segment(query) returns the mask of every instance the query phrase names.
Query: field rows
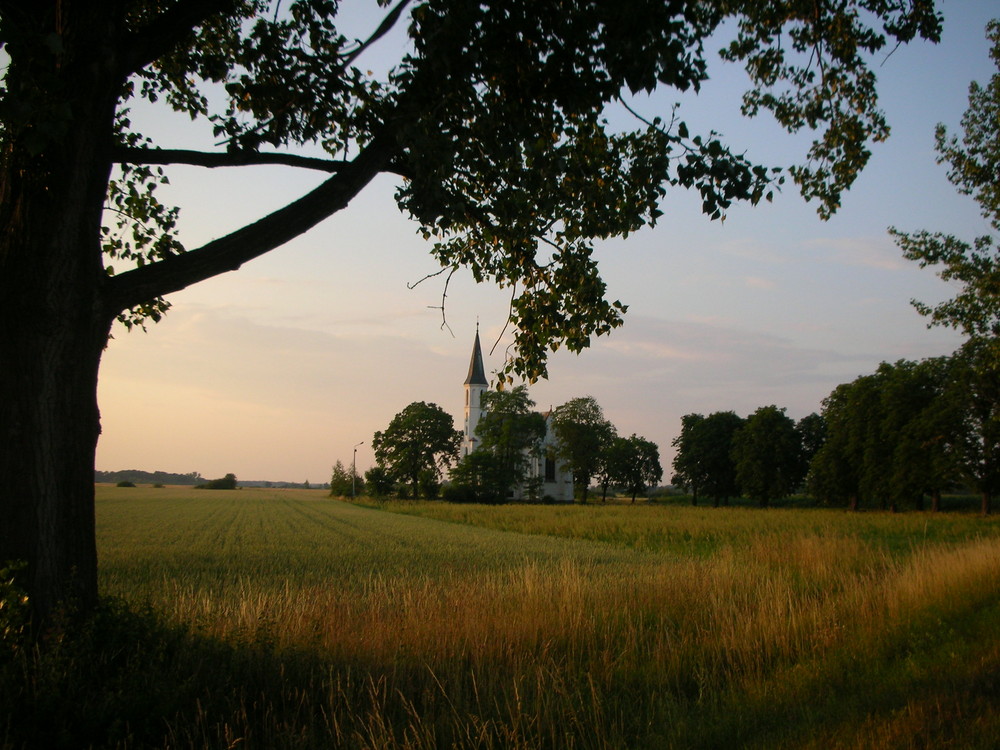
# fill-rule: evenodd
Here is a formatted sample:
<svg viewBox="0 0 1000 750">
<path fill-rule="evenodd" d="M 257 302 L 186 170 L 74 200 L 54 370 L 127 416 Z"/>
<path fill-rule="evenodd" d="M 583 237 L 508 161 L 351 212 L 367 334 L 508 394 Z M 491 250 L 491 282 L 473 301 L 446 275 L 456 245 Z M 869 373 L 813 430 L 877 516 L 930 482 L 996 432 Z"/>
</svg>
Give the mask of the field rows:
<svg viewBox="0 0 1000 750">
<path fill-rule="evenodd" d="M 1000 728 L 1000 546 L 993 518 L 852 515 L 822 511 L 745 511 L 652 507 L 451 506 L 443 504 L 392 504 L 393 511 L 332 501 L 318 492 L 247 490 L 228 493 L 100 488 L 98 510 L 103 590 L 152 607 L 199 634 L 250 649 L 232 670 L 237 702 L 219 713 L 177 718 L 171 730 L 191 745 L 239 743 L 255 747 L 460 748 L 801 747 L 845 748 L 935 746 L 987 747 Z"/>
</svg>

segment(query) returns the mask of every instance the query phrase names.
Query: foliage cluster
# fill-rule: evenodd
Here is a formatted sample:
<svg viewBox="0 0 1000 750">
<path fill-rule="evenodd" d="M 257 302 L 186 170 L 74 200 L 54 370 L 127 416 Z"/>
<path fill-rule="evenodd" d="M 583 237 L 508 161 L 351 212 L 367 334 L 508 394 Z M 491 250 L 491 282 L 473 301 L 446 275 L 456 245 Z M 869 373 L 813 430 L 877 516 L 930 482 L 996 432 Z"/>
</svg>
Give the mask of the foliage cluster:
<svg viewBox="0 0 1000 750">
<path fill-rule="evenodd" d="M 824 402 L 823 414 L 828 426 L 827 441 L 813 459 L 809 480 L 811 493 L 828 502 L 844 503 L 853 508 L 876 502 L 894 510 L 904 504 L 922 508 L 925 494 L 931 497 L 933 510 L 939 509 L 941 492 L 962 484 L 980 493 L 982 514 L 990 513 L 992 496 L 1000 490 L 1000 369 L 989 351 L 967 344 L 953 356 L 914 362 L 883 363 L 875 373 L 837 387 Z"/>
<path fill-rule="evenodd" d="M 417 498 L 423 490 L 424 496 L 436 497 L 440 474 L 457 458 L 462 436 L 455 428 L 452 417 L 435 403 L 413 402 L 393 417 L 386 429 L 375 433 L 372 440 L 377 466 L 385 471 L 386 479 L 407 484 L 412 498 Z"/>
<path fill-rule="evenodd" d="M 857 509 L 868 505 L 894 510 L 906 507 L 923 509 L 926 496 L 939 511 L 942 493 L 965 487 L 980 493 L 982 514 L 990 513 L 992 498 L 1000 489 L 1000 368 L 989 345 L 972 340 L 950 357 L 881 364 L 876 372 L 839 386 L 823 401 L 822 413 L 809 415 L 796 424 L 775 406 L 763 407 L 744 420 L 731 412 L 684 415 L 677 439 L 673 483 L 691 492 L 693 504 L 702 496 L 711 497 L 716 506 L 741 493 L 763 505 L 803 489 L 820 502 Z"/>
<path fill-rule="evenodd" d="M 795 492 L 805 477 L 811 455 L 824 440 L 825 422 L 820 416 L 812 414 L 796 423 L 785 414 L 785 409 L 770 405 L 758 409 L 745 420 L 731 411 L 713 413 L 709 415 L 689 414 L 682 417 L 681 430 L 673 442 L 675 449 L 673 483 L 691 493 L 692 504 L 697 505 L 700 496 L 709 496 L 716 507 L 743 493 L 764 507 Z"/>
<path fill-rule="evenodd" d="M 225 477 L 210 480 L 200 485 L 196 485 L 195 489 L 222 490 L 232 490 L 237 488 L 237 479 L 235 474 L 229 473 L 224 476 Z"/>
<path fill-rule="evenodd" d="M 450 474 L 451 482 L 455 485 L 446 496 L 454 501 L 468 501 L 494 503 L 506 502 L 519 487 L 527 500 L 539 500 L 543 477 L 532 469 L 540 463 L 547 430 L 546 417 L 533 409 L 535 403 L 530 398 L 526 387 L 521 385 L 512 389 L 482 392 L 480 405 L 482 413 L 475 429 L 475 450 L 462 457 Z"/>
<path fill-rule="evenodd" d="M 337 460 L 333 468 L 329 489 L 330 497 L 353 497 L 364 492 L 365 484 L 364 478 L 358 475 L 353 460 L 350 469 L 345 468 L 341 461 Z"/>
<path fill-rule="evenodd" d="M 511 389 L 484 393 L 482 399 L 483 413 L 476 427 L 477 450 L 462 458 L 450 475 L 454 485 L 445 496 L 455 501 L 505 502 L 518 487 L 526 500 L 540 500 L 546 462 L 558 462 L 572 474 L 576 495 L 585 503 L 592 480 L 599 480 L 604 501 L 610 487 L 621 488 L 635 498 L 662 478 L 658 447 L 652 442 L 634 434 L 627 438 L 622 438 L 592 396 L 574 398 L 545 415 L 534 411 L 526 387 L 522 385 Z M 544 443 L 550 425 L 554 442 Z"/>
</svg>

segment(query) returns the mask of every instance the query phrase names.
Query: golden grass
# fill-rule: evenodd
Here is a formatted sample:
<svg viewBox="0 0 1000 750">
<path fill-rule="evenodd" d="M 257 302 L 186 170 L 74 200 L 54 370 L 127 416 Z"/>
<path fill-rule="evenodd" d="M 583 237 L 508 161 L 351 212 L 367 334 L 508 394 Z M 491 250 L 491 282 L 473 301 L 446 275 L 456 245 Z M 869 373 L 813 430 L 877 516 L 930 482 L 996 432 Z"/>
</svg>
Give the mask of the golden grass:
<svg viewBox="0 0 1000 750">
<path fill-rule="evenodd" d="M 971 705 L 973 726 L 996 727 L 997 698 L 968 702 L 977 685 L 994 685 L 1000 658 L 1000 551 L 994 523 L 965 518 L 964 538 L 956 519 L 907 519 L 909 537 L 888 525 L 897 518 L 815 512 L 638 508 L 424 506 L 420 511 L 450 518 L 448 523 L 344 505 L 315 494 L 282 492 L 162 497 L 132 490 L 127 501 L 107 490 L 98 500 L 104 589 L 155 609 L 207 637 L 275 654 L 279 661 L 304 654 L 326 666 L 283 693 L 280 710 L 266 694 L 244 696 L 238 716 L 200 716 L 190 728 L 173 727 L 179 742 L 196 736 L 240 740 L 285 737 L 280 746 L 441 747 L 919 747 L 921 736 L 970 739 L 968 728 L 945 718 L 958 702 Z M 990 634 L 977 650 L 968 643 L 984 631 Z"/>
</svg>

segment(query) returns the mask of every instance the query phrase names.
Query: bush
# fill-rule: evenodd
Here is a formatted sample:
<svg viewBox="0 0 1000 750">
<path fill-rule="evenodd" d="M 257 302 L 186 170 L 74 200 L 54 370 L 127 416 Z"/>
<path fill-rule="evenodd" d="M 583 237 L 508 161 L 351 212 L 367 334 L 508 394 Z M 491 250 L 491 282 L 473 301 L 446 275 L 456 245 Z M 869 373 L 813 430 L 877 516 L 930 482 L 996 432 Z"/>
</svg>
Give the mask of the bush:
<svg viewBox="0 0 1000 750">
<path fill-rule="evenodd" d="M 236 475 L 229 473 L 223 478 L 211 480 L 205 484 L 197 485 L 195 489 L 224 490 L 229 490 L 236 489 L 237 483 Z"/>
<path fill-rule="evenodd" d="M 464 484 L 456 484 L 452 483 L 444 486 L 441 492 L 441 496 L 444 501 L 456 503 L 469 503 L 477 501 L 476 492 L 471 486 Z"/>
<path fill-rule="evenodd" d="M 131 481 L 125 480 L 117 482 L 116 486 L 126 488 L 132 488 L 136 487 L 135 483 Z"/>
</svg>

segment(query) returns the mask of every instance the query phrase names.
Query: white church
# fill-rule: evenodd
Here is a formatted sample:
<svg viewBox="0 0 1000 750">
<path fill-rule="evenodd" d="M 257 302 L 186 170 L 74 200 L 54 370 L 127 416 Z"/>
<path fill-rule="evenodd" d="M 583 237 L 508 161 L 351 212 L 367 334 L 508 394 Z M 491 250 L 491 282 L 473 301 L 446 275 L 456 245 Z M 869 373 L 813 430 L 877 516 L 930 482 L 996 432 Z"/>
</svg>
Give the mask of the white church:
<svg viewBox="0 0 1000 750">
<path fill-rule="evenodd" d="M 556 502 L 572 502 L 574 485 L 571 472 L 555 457 L 556 438 L 551 425 L 551 411 L 542 414 L 546 421 L 546 434 L 538 451 L 533 455 L 529 472 L 541 480 L 540 498 L 549 498 Z M 485 373 L 478 329 L 478 324 L 468 374 L 464 384 L 465 399 L 464 418 L 464 437 L 462 448 L 463 457 L 474 451 L 478 440 L 475 433 L 476 427 L 484 412 L 481 403 L 481 396 L 489 387 Z M 518 488 L 511 499 L 524 499 L 523 488 Z"/>
</svg>

